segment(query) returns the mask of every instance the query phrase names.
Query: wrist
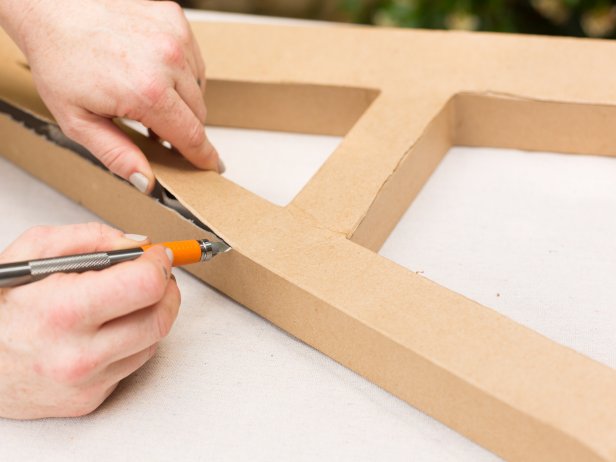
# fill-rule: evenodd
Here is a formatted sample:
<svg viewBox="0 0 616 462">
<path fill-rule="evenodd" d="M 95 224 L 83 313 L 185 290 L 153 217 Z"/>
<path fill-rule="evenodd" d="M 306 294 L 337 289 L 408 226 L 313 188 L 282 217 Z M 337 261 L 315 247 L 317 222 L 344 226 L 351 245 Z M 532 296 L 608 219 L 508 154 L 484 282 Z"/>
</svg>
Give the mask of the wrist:
<svg viewBox="0 0 616 462">
<path fill-rule="evenodd" d="M 0 25 L 15 42 L 25 54 L 27 46 L 27 31 L 38 26 L 32 23 L 32 18 L 35 12 L 39 10 L 45 0 L 0 0 Z"/>
</svg>

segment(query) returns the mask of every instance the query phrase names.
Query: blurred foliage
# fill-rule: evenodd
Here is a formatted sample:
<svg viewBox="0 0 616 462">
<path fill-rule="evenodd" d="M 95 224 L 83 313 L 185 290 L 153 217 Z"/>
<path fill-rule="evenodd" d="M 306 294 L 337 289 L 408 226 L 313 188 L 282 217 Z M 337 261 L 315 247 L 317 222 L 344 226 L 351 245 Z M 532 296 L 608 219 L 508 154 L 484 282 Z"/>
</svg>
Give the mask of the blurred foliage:
<svg viewBox="0 0 616 462">
<path fill-rule="evenodd" d="M 458 29 L 528 33 L 612 38 L 616 37 L 616 2 L 601 0 L 228 0 L 224 1 L 210 0 L 184 0 L 184 4 L 188 6 L 262 14 L 316 18 L 397 27 L 409 27 L 443 29 Z"/>
<path fill-rule="evenodd" d="M 351 11 L 356 21 L 389 26 L 496 31 L 564 35 L 602 37 L 614 37 L 616 30 L 616 8 L 612 2 L 603 0 L 432 0 L 386 0 L 367 6 L 363 0 L 343 0 L 343 7 Z"/>
</svg>

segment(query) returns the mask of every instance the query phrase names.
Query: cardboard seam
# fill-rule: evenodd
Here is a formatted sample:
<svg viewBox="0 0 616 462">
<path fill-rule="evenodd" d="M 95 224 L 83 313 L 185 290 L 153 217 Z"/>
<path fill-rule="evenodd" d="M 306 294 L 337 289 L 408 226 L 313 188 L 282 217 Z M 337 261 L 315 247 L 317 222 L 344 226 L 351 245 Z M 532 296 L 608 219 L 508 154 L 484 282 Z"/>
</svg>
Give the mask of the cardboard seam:
<svg viewBox="0 0 616 462">
<path fill-rule="evenodd" d="M 353 236 L 358 228 L 359 228 L 369 213 L 384 189 L 390 181 L 397 173 L 400 168 L 406 161 L 419 142 L 422 141 L 427 132 L 438 117 L 442 115 L 443 111 L 451 110 L 450 107 L 453 97 L 450 97 L 442 106 L 432 118 L 429 123 L 425 125 L 417 138 L 398 160 L 396 164 L 387 177 L 383 180 L 368 207 L 362 214 L 362 215 L 353 226 L 351 230 L 345 233 L 347 239 L 352 240 Z M 450 142 L 451 140 L 451 127 L 448 127 L 448 136 Z"/>
<path fill-rule="evenodd" d="M 294 216 L 302 221 L 309 221 L 311 226 L 315 228 L 335 234 L 348 239 L 347 233 L 344 232 L 337 229 L 332 229 L 326 226 L 321 224 L 312 214 L 300 206 L 294 203 L 290 203 L 283 209 L 285 209 Z"/>
</svg>

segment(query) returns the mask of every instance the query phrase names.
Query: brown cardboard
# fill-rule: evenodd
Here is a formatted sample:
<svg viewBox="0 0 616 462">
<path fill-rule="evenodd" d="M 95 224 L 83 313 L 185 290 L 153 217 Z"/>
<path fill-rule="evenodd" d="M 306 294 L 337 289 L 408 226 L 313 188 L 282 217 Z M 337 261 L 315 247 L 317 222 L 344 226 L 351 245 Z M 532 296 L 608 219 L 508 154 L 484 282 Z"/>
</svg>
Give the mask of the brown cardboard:
<svg viewBox="0 0 616 462">
<path fill-rule="evenodd" d="M 159 181 L 198 217 L 233 246 L 234 251 L 190 270 L 198 277 L 319 350 L 496 453 L 511 460 L 616 461 L 616 372 L 375 254 L 451 144 L 487 145 L 616 156 L 616 83 L 615 42 L 447 32 L 377 30 L 354 27 L 310 28 L 208 24 L 193 26 L 206 58 L 210 80 L 207 99 L 211 124 L 347 135 L 338 149 L 288 207 L 278 207 L 211 172 L 196 171 L 186 161 L 145 138 L 134 135 L 151 160 Z M 156 240 L 196 237 L 203 234 L 199 228 L 71 151 L 52 144 L 5 115 L 0 115 L 0 135 L 5 141 L 1 154 L 119 227 L 149 234 Z M 37 97 L 28 72 L 15 48 L 0 38 L 0 97 L 46 120 L 52 120 Z"/>
</svg>

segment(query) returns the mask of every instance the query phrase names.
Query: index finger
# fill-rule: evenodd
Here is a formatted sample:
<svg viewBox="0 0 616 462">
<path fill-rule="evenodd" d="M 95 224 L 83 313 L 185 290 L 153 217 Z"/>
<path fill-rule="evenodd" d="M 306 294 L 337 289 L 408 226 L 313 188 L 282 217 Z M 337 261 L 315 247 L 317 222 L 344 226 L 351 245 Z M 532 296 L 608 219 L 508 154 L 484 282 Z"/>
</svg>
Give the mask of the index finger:
<svg viewBox="0 0 616 462">
<path fill-rule="evenodd" d="M 161 138 L 169 142 L 193 164 L 202 169 L 219 171 L 219 155 L 207 137 L 203 125 L 179 95 L 175 89 L 169 87 L 156 103 L 144 116 L 140 122 L 153 131 Z"/>
<path fill-rule="evenodd" d="M 171 261 L 163 246 L 154 246 L 136 260 L 118 264 L 101 271 L 92 271 L 81 274 L 56 274 L 35 283 L 16 288 L 26 296 L 30 290 L 48 295 L 46 306 L 50 309 L 68 310 L 64 315 L 72 319 L 78 319 L 81 325 L 97 327 L 109 321 L 157 303 L 164 295 L 171 273 Z"/>
</svg>

